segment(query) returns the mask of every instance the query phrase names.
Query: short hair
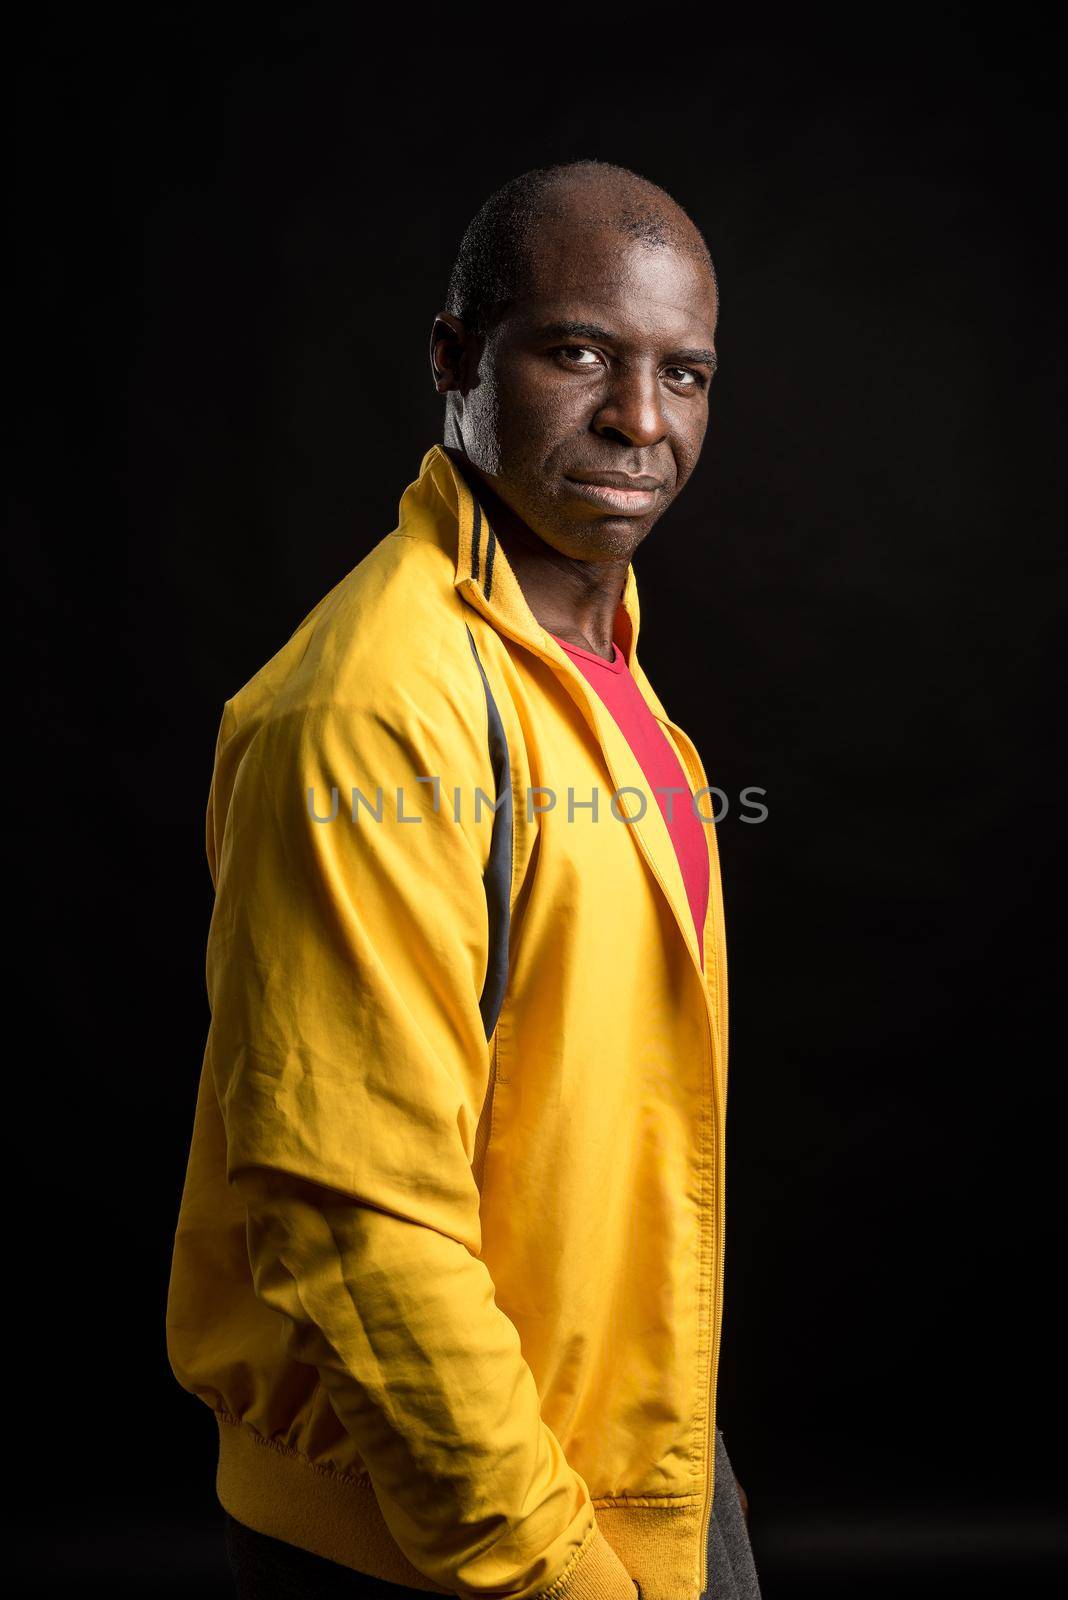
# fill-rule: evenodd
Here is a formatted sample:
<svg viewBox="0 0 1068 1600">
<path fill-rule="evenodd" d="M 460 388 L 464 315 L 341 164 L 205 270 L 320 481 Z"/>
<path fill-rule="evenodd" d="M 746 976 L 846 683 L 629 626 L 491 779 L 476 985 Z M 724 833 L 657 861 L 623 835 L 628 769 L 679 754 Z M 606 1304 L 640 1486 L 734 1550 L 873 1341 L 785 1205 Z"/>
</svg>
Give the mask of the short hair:
<svg viewBox="0 0 1068 1600">
<path fill-rule="evenodd" d="M 529 277 L 536 223 L 544 219 L 548 195 L 566 176 L 587 172 L 617 189 L 610 202 L 609 224 L 622 233 L 655 246 L 674 245 L 695 253 L 709 269 L 718 300 L 718 285 L 712 259 L 701 231 L 680 205 L 658 185 L 627 168 L 594 159 L 581 159 L 529 170 L 511 179 L 490 195 L 467 226 L 452 269 L 447 292 L 446 310 L 460 319 L 468 329 L 485 331 L 493 324 L 496 308 L 516 297 Z M 693 233 L 679 227 L 678 213 L 689 220 Z"/>
</svg>

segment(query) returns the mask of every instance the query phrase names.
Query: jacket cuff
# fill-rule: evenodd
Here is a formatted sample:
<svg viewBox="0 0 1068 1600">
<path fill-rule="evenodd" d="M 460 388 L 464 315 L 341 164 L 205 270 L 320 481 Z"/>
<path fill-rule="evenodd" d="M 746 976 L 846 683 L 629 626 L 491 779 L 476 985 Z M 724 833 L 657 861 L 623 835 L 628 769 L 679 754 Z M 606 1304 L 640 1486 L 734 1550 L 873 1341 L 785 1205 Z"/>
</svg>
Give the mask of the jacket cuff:
<svg viewBox="0 0 1068 1600">
<path fill-rule="evenodd" d="M 641 1600 L 641 1590 L 599 1528 L 595 1526 L 591 1538 L 584 1551 L 566 1575 L 548 1589 L 539 1593 L 533 1600 Z"/>
</svg>

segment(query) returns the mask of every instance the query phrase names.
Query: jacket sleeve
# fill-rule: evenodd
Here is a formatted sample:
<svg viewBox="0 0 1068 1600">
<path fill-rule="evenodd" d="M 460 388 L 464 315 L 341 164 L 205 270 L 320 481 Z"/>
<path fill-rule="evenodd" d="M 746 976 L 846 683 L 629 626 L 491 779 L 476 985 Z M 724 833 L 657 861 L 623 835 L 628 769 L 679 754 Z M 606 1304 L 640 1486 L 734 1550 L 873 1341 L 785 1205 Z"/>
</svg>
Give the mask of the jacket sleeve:
<svg viewBox="0 0 1068 1600">
<path fill-rule="evenodd" d="M 495 1303 L 493 1280 L 481 1257 L 479 1194 L 472 1168 L 475 1135 L 492 1068 L 478 1001 L 488 961 L 488 920 L 483 875 L 492 827 L 493 775 L 486 744 L 485 699 L 475 671 L 480 707 L 439 680 L 415 698 L 397 688 L 385 707 L 318 705 L 273 713 L 242 751 L 217 849 L 217 889 L 208 953 L 212 1072 L 227 1136 L 227 1178 L 246 1206 L 248 1250 L 256 1295 L 281 1314 L 287 1354 L 314 1368 L 366 1466 L 386 1523 L 408 1560 L 433 1583 L 466 1597 L 634 1600 L 636 1585 L 598 1527 L 589 1491 L 540 1415 L 538 1392 L 513 1323 Z M 354 787 L 375 807 L 381 785 L 381 822 L 360 802 L 352 821 Z M 481 822 L 472 817 L 475 787 L 486 795 Z M 460 822 L 454 820 L 453 789 L 460 786 Z"/>
</svg>

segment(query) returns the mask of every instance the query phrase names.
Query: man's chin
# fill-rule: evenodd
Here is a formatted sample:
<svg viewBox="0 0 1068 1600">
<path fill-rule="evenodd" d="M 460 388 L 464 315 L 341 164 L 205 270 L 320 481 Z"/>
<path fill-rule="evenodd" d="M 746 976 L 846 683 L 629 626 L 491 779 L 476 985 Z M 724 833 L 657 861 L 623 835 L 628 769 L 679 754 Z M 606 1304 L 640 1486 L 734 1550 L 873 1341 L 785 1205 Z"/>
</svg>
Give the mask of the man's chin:
<svg viewBox="0 0 1068 1600">
<path fill-rule="evenodd" d="M 580 519 L 566 518 L 554 520 L 551 526 L 535 530 L 543 541 L 562 555 L 579 560 L 626 560 L 648 530 L 643 521 L 627 515 L 602 513 L 595 516 Z"/>
</svg>

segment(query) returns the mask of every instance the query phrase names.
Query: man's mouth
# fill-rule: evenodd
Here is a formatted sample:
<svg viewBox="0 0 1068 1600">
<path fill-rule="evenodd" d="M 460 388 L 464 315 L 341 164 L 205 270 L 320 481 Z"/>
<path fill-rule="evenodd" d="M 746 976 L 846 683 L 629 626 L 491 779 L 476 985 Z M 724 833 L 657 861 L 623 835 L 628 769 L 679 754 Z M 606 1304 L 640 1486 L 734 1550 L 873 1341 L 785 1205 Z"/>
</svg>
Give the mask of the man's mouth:
<svg viewBox="0 0 1068 1600">
<path fill-rule="evenodd" d="M 641 475 L 608 472 L 601 474 L 589 474 L 581 476 L 564 475 L 573 494 L 590 502 L 623 514 L 638 515 L 651 509 L 662 486 L 661 480 Z"/>
</svg>

